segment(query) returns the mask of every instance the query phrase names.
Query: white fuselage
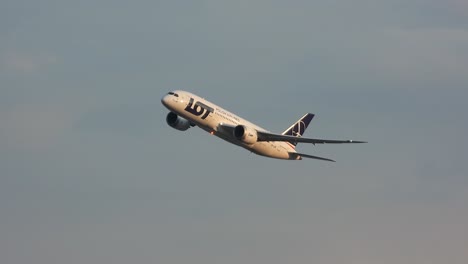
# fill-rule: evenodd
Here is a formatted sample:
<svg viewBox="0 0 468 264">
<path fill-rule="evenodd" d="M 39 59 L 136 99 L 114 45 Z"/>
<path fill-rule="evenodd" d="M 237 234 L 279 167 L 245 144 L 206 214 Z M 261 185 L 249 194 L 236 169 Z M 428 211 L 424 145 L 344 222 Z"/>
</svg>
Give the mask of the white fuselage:
<svg viewBox="0 0 468 264">
<path fill-rule="evenodd" d="M 223 124 L 235 126 L 242 125 L 261 131 L 266 131 L 266 130 L 200 97 L 191 93 L 184 91 L 173 91 L 178 95 L 177 97 L 169 94 L 164 96 L 161 100 L 164 106 L 174 113 L 196 125 L 204 130 L 229 142 L 242 147 L 257 154 L 273 158 L 282 159 L 298 159 L 297 157 L 290 154 L 296 152 L 294 146 L 288 142 L 278 141 L 260 141 L 252 144 L 248 144 L 238 139 L 231 133 L 227 133 L 218 127 L 219 124 Z"/>
</svg>

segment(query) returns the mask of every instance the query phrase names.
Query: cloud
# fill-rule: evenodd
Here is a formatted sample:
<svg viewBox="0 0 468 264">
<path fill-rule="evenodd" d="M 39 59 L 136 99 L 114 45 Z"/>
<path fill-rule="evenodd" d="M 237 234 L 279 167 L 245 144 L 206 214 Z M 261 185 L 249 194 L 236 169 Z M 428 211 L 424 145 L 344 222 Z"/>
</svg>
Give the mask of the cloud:
<svg viewBox="0 0 468 264">
<path fill-rule="evenodd" d="M 449 10 L 452 15 L 457 15 L 464 19 L 465 19 L 468 14 L 468 2 L 464 0 L 451 0 L 447 1 L 443 1 L 445 2 L 438 1 L 434 1 L 434 5 L 439 5 L 440 9 L 443 9 L 444 5 Z"/>
<path fill-rule="evenodd" d="M 29 73 L 38 71 L 43 69 L 51 65 L 58 63 L 59 60 L 57 56 L 49 54 L 27 54 L 19 52 L 6 52 L 1 58 L 1 64 L 7 69 L 11 70 L 15 72 L 24 73 Z"/>
<path fill-rule="evenodd" d="M 38 105 L 28 104 L 26 105 L 18 105 L 10 109 L 0 112 L 0 145 L 19 150 L 43 150 L 56 144 L 66 131 L 71 128 L 72 122 L 69 114 L 60 106 Z"/>
<path fill-rule="evenodd" d="M 425 87 L 423 88 L 445 86 L 458 87 L 460 83 L 464 83 L 468 81 L 466 74 L 466 68 L 468 68 L 468 31 L 456 29 L 417 29 L 387 28 L 361 40 L 357 39 L 352 45 L 356 53 L 348 56 L 349 64 L 367 74 L 372 73 L 368 78 L 380 82 L 386 82 L 399 85 L 395 87 Z"/>
</svg>

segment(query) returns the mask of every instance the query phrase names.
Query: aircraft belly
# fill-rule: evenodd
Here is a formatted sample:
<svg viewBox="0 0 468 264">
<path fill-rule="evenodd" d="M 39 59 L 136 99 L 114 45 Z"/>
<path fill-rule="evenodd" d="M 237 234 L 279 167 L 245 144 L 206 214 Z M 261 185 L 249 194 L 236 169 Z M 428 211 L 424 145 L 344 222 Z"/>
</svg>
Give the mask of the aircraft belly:
<svg viewBox="0 0 468 264">
<path fill-rule="evenodd" d="M 270 142 L 258 142 L 250 145 L 246 144 L 235 138 L 231 135 L 223 134 L 225 133 L 216 132 L 216 136 L 230 143 L 234 144 L 254 153 L 263 156 L 280 159 L 291 159 L 289 153 L 285 150 L 278 147 Z"/>
<path fill-rule="evenodd" d="M 271 142 L 257 142 L 251 146 L 251 151 L 259 155 L 280 159 L 290 159 L 290 156 L 288 152 L 281 148 L 276 144 Z"/>
<path fill-rule="evenodd" d="M 207 115 L 204 119 L 202 116 L 195 116 L 182 110 L 185 108 L 181 105 L 174 109 L 178 114 L 194 123 L 200 128 L 210 133 L 214 132 L 216 136 L 233 144 L 237 145 L 246 149 L 256 154 L 263 156 L 279 159 L 291 159 L 288 151 L 281 147 L 275 142 L 257 142 L 253 144 L 249 145 L 242 142 L 235 138 L 229 133 L 218 131 L 218 124 L 223 122 L 221 120 L 212 114 Z"/>
</svg>

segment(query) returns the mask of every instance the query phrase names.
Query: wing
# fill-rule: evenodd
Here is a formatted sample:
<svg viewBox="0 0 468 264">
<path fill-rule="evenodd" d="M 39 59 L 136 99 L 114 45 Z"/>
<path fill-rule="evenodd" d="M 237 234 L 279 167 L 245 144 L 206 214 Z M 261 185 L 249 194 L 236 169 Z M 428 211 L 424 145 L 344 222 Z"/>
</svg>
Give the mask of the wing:
<svg viewBox="0 0 468 264">
<path fill-rule="evenodd" d="M 274 134 L 269 132 L 263 131 L 257 131 L 257 141 L 284 141 L 294 143 L 301 143 L 324 144 L 334 144 L 357 143 L 368 143 L 364 141 L 344 140 L 336 140 L 316 139 L 300 137 L 291 136 L 278 134 Z M 235 125 L 220 123 L 217 127 L 218 132 L 231 136 L 236 126 Z"/>
<path fill-rule="evenodd" d="M 285 141 L 293 143 L 302 143 L 323 144 L 333 144 L 354 143 L 368 143 L 364 141 L 344 140 L 334 140 L 318 139 L 299 137 L 290 136 L 286 135 L 282 135 L 270 133 L 269 132 L 257 131 L 258 141 Z"/>
</svg>

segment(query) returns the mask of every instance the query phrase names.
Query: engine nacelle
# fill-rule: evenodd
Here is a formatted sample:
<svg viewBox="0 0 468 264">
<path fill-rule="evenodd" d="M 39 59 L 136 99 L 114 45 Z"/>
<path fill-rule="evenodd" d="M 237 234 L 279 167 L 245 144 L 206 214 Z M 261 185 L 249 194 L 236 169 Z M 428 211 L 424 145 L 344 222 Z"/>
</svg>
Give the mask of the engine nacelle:
<svg viewBox="0 0 468 264">
<path fill-rule="evenodd" d="M 167 115 L 166 120 L 167 124 L 172 127 L 178 130 L 183 131 L 187 130 L 191 125 L 189 121 L 183 118 L 172 112 L 169 112 Z"/>
<path fill-rule="evenodd" d="M 247 144 L 253 144 L 257 142 L 257 132 L 255 129 L 241 125 L 239 125 L 235 127 L 233 133 L 234 133 L 234 137 L 243 142 Z"/>
</svg>

